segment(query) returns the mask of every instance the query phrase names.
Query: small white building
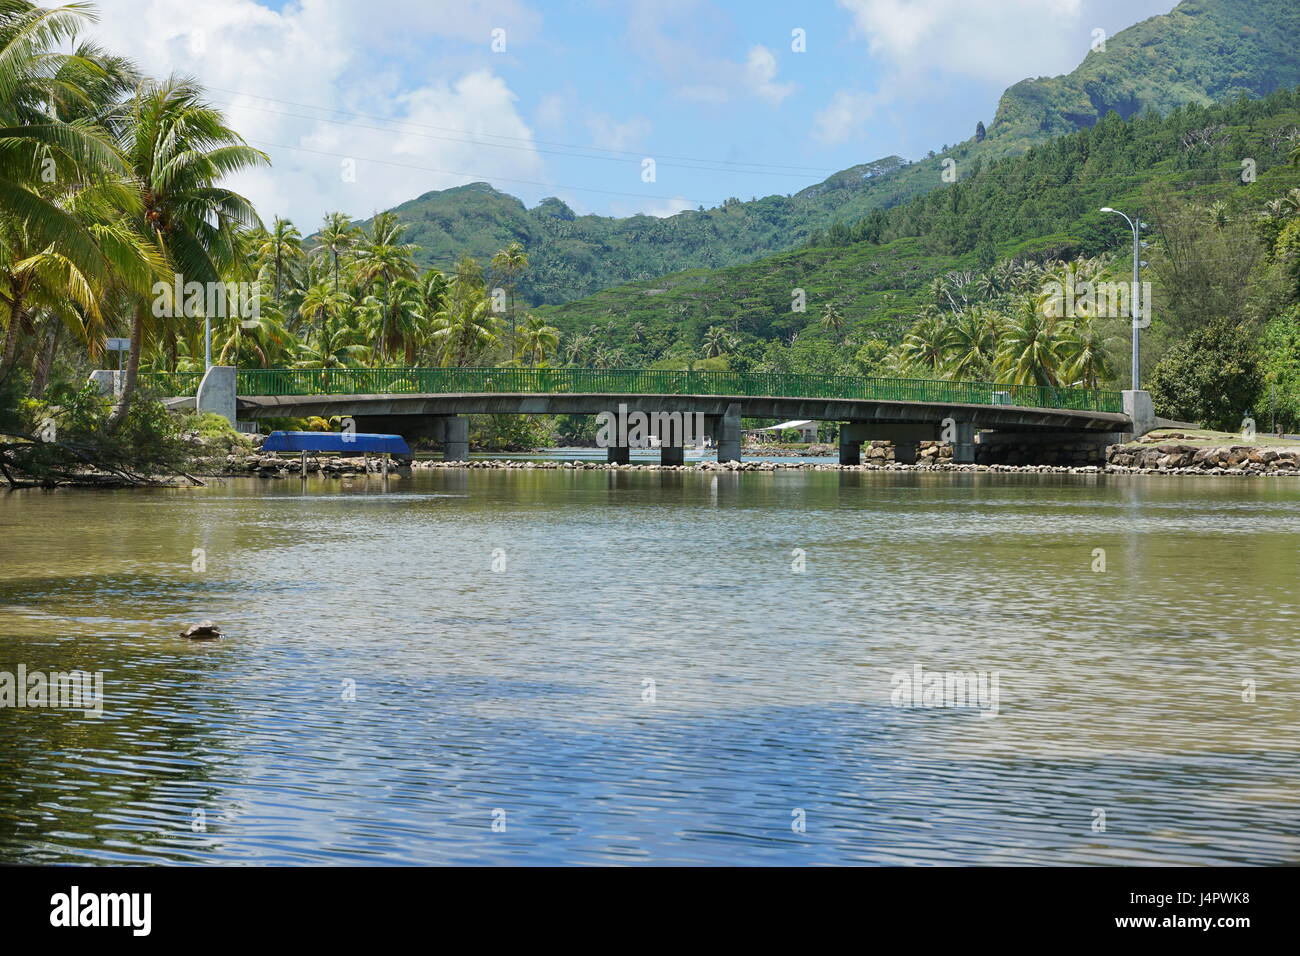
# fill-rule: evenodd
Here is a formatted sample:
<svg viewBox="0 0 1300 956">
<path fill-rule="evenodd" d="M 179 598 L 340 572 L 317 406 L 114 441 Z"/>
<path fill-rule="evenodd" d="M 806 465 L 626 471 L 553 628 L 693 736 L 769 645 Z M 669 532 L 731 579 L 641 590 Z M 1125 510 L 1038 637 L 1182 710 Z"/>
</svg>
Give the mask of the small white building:
<svg viewBox="0 0 1300 956">
<path fill-rule="evenodd" d="M 758 441 L 772 440 L 786 430 L 795 430 L 799 432 L 801 441 L 810 443 L 817 441 L 817 422 L 810 420 L 792 420 L 771 426 L 746 430 L 744 434 L 749 439 Z"/>
</svg>

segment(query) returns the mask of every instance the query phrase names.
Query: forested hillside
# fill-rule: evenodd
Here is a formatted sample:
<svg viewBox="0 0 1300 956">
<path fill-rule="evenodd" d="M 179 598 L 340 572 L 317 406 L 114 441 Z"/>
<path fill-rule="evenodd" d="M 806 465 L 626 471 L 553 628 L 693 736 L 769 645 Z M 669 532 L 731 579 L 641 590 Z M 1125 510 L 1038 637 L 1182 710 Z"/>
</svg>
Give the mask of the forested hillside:
<svg viewBox="0 0 1300 956">
<path fill-rule="evenodd" d="M 816 245 L 721 270 L 693 270 L 611 289 L 575 303 L 537 310 L 565 334 L 571 361 L 612 353 L 621 365 L 706 361 L 728 367 L 928 377 L 1005 377 L 1016 380 L 1123 382 L 1126 323 L 1122 315 L 1059 323 L 1043 310 L 1043 288 L 1079 278 L 1124 281 L 1129 269 L 1129 230 L 1122 220 L 1099 210 L 1106 205 L 1137 214 L 1150 224 L 1147 279 L 1153 283 L 1155 321 L 1145 336 L 1152 361 L 1212 317 L 1258 332 L 1300 298 L 1300 88 L 1256 100 L 1176 109 L 1164 118 L 1150 112 L 1126 121 L 1113 113 L 1089 128 L 990 164 L 975 163 L 958 182 L 888 210 L 877 210 Z M 1041 347 L 1043 361 L 1019 369 L 997 358 L 1000 337 L 1020 321 Z M 1091 367 L 1072 371 L 1053 366 L 1052 356 L 1080 351 L 1065 339 L 1086 329 Z M 954 364 L 952 348 L 969 347 L 965 359 Z"/>
<path fill-rule="evenodd" d="M 513 241 L 527 249 L 531 267 L 516 280 L 519 297 L 530 304 L 559 304 L 629 281 L 649 279 L 686 268 L 722 268 L 800 246 L 876 209 L 886 209 L 943 185 L 944 160 L 952 160 L 958 175 L 1062 134 L 1092 125 L 1112 109 L 1125 119 L 1149 110 L 1163 113 L 1183 104 L 1204 104 L 1245 94 L 1257 96 L 1300 83 L 1300 58 L 1295 51 L 1295 37 L 1300 34 L 1300 5 L 1290 0 L 1185 0 L 1168 15 L 1151 18 L 1106 39 L 1105 48 L 1090 51 L 1076 70 L 1066 76 L 1022 81 L 1006 91 L 985 135 L 976 135 L 977 116 L 970 119 L 971 139 L 911 163 L 895 156 L 846 169 L 791 196 L 774 195 L 745 202 L 736 197 L 715 208 L 684 212 L 668 218 L 579 216 L 558 199 L 547 199 L 532 209 L 483 182 L 427 194 L 395 208 L 421 265 L 445 268 L 463 254 L 486 259 Z"/>
</svg>

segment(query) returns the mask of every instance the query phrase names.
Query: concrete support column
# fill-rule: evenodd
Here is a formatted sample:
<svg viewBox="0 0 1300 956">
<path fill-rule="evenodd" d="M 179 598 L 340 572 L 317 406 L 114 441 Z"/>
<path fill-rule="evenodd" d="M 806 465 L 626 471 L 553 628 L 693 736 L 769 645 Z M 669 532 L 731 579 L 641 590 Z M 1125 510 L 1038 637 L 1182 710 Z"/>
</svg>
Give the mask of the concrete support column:
<svg viewBox="0 0 1300 956">
<path fill-rule="evenodd" d="M 614 464 L 626 465 L 630 463 L 630 447 L 625 447 L 610 446 L 607 450 L 607 463 Z"/>
<path fill-rule="evenodd" d="M 226 418 L 233 427 L 236 421 L 236 371 L 235 367 L 212 366 L 206 372 L 198 388 L 196 395 L 196 410 L 200 413 L 214 413 Z"/>
<path fill-rule="evenodd" d="M 861 445 L 868 437 L 868 425 L 857 423 L 844 423 L 840 425 L 839 438 L 839 464 L 844 465 L 861 465 Z"/>
<path fill-rule="evenodd" d="M 953 443 L 953 462 L 957 464 L 974 464 L 976 459 L 975 428 L 972 423 L 956 423 L 956 433 Z"/>
<path fill-rule="evenodd" d="M 919 456 L 919 442 L 897 439 L 893 441 L 894 457 L 895 462 L 903 464 L 916 464 Z"/>
<path fill-rule="evenodd" d="M 723 416 L 719 420 L 716 435 L 719 462 L 736 461 L 742 461 L 741 442 L 741 422 L 740 407 L 738 403 L 731 403 Z"/>
<path fill-rule="evenodd" d="M 468 418 L 461 416 L 450 416 L 445 419 L 443 437 L 444 461 L 467 461 L 469 457 L 468 428 Z"/>
<path fill-rule="evenodd" d="M 661 465 L 683 465 L 685 460 L 685 448 L 679 445 L 670 445 L 666 444 L 661 446 L 660 453 L 660 461 Z"/>
</svg>

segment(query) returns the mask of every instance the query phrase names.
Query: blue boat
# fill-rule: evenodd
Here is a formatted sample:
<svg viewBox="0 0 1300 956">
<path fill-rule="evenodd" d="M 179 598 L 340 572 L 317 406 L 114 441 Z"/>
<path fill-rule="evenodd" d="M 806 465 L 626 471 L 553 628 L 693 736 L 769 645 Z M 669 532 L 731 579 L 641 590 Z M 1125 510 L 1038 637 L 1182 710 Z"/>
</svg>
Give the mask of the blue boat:
<svg viewBox="0 0 1300 956">
<path fill-rule="evenodd" d="M 274 431 L 266 439 L 262 447 L 263 452 L 336 452 L 350 454 L 387 454 L 403 456 L 411 456 L 411 451 L 403 436 L 391 434 L 295 431 Z"/>
</svg>

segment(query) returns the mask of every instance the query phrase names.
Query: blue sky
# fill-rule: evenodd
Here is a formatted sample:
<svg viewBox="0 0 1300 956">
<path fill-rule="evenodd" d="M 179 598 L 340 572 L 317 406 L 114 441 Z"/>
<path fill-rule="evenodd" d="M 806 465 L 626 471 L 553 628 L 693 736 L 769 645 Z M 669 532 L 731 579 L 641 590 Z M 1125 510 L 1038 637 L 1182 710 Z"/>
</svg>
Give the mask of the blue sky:
<svg viewBox="0 0 1300 956">
<path fill-rule="evenodd" d="M 1002 89 L 1023 77 L 1066 73 L 1082 59 L 1098 29 L 1108 34 L 1172 8 L 1174 0 L 830 0 L 792 4 L 728 0 L 183 0 L 98 0 L 101 22 L 92 33 L 154 74 L 181 72 L 198 77 L 247 138 L 273 156 L 274 166 L 233 183 L 257 203 L 264 217 L 288 214 L 306 230 L 333 208 L 361 217 L 431 190 L 483 179 L 531 204 L 556 194 L 580 212 L 662 215 L 726 199 L 794 192 L 842 168 L 893 154 L 913 159 L 970 136 L 977 120 L 991 121 Z M 643 173 L 646 158 L 655 160 L 653 182 Z"/>
</svg>

